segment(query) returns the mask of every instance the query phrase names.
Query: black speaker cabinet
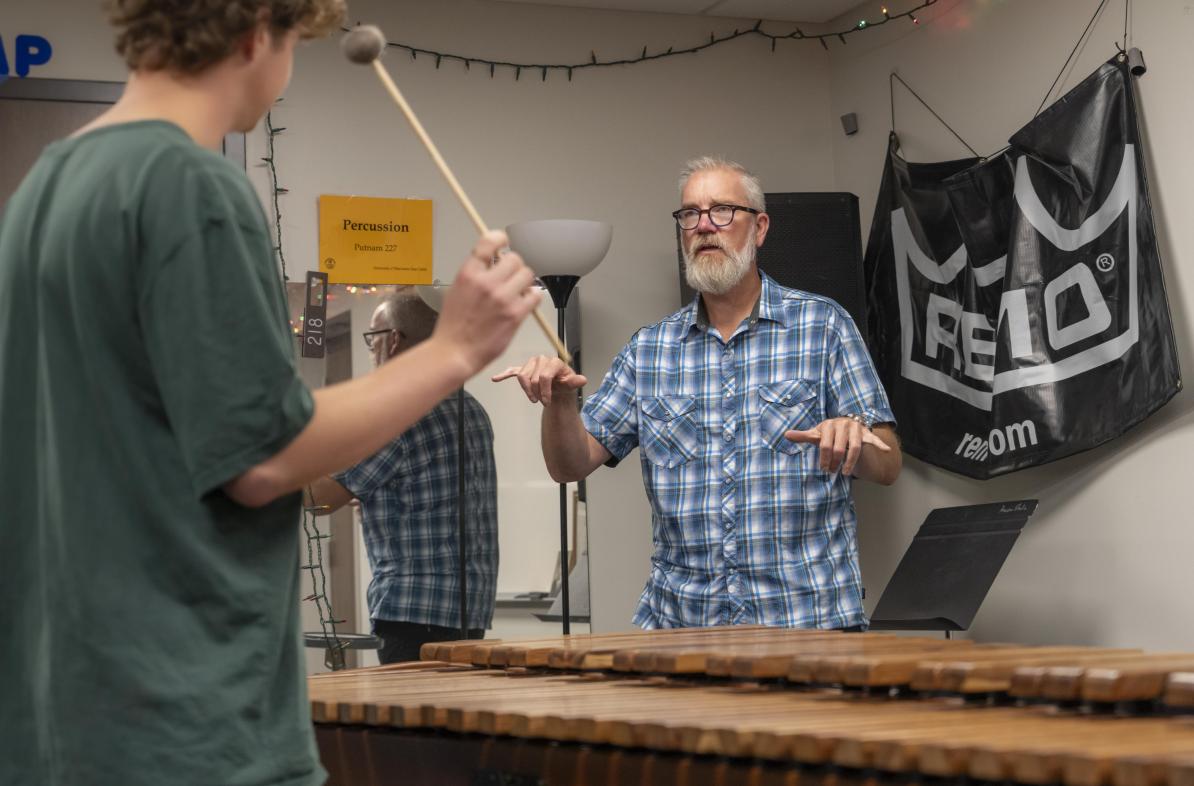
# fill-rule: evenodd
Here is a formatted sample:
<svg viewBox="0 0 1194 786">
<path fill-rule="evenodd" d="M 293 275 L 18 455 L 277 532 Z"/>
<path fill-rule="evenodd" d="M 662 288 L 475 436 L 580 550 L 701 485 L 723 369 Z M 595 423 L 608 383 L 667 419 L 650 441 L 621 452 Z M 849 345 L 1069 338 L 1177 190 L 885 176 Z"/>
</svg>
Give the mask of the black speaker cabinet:
<svg viewBox="0 0 1194 786">
<path fill-rule="evenodd" d="M 760 268 L 781 285 L 832 298 L 846 309 L 854 319 L 861 334 L 866 336 L 866 302 L 859 217 L 858 198 L 850 193 L 824 192 L 770 193 L 766 195 L 767 212 L 771 220 L 769 232 L 758 257 Z M 696 294 L 688 287 L 683 270 L 683 255 L 678 245 L 681 303 L 686 305 Z"/>
</svg>

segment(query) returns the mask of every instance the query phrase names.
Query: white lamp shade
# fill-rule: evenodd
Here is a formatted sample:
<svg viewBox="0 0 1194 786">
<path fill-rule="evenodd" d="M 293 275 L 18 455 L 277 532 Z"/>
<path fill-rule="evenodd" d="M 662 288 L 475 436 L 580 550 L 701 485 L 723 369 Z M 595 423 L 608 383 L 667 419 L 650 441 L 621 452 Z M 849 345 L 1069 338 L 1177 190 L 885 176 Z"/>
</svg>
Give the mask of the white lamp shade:
<svg viewBox="0 0 1194 786">
<path fill-rule="evenodd" d="M 435 279 L 432 285 L 416 285 L 415 290 L 424 303 L 438 314 L 442 310 L 444 299 L 451 287 L 451 284 L 442 283 L 439 279 Z"/>
<path fill-rule="evenodd" d="M 612 242 L 612 225 L 603 222 L 573 219 L 548 219 L 519 222 L 506 228 L 511 246 L 539 276 L 556 275 L 583 276 L 592 271 L 604 258 Z"/>
<path fill-rule="evenodd" d="M 450 285 L 441 283 L 439 279 L 435 279 L 432 285 L 416 285 L 416 292 L 426 305 L 439 314 L 442 309 L 445 294 Z"/>
</svg>

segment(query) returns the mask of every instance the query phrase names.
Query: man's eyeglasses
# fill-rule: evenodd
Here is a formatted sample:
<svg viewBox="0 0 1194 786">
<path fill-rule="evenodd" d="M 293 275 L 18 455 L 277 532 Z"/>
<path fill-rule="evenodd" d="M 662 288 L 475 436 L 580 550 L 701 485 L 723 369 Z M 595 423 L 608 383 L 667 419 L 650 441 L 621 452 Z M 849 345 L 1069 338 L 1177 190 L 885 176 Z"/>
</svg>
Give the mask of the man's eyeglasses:
<svg viewBox="0 0 1194 786">
<path fill-rule="evenodd" d="M 702 215 L 707 214 L 712 224 L 717 227 L 724 227 L 729 225 L 733 222 L 736 211 L 743 211 L 756 215 L 762 211 L 752 208 L 738 205 L 718 204 L 704 210 L 685 208 L 675 211 L 672 215 L 681 229 L 686 230 L 693 230 L 698 226 Z"/>
<path fill-rule="evenodd" d="M 375 337 L 397 330 L 393 328 L 389 328 L 387 329 L 383 329 L 366 331 L 362 334 L 366 345 L 369 350 L 373 350 L 375 339 Z"/>
</svg>

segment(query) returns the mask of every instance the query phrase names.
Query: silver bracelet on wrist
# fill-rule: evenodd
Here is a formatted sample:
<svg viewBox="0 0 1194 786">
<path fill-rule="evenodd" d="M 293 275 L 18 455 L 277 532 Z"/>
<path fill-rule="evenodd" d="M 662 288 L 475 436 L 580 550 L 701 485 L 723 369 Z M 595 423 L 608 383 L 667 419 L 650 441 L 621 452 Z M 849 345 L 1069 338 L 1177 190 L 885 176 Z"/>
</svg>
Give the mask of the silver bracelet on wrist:
<svg viewBox="0 0 1194 786">
<path fill-rule="evenodd" d="M 873 421 L 868 415 L 857 413 L 850 413 L 843 416 L 859 424 L 869 431 L 873 431 Z"/>
</svg>

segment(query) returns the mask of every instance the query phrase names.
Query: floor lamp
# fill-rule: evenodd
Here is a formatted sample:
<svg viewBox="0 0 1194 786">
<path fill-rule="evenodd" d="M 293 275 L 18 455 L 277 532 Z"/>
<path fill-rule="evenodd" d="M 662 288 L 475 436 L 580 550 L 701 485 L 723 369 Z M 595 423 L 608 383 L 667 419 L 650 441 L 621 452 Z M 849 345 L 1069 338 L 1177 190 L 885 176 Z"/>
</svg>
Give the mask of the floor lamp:
<svg viewBox="0 0 1194 786">
<path fill-rule="evenodd" d="M 579 279 L 593 270 L 606 257 L 612 238 L 612 226 L 606 223 L 586 220 L 554 219 L 521 222 L 506 227 L 510 245 L 538 275 L 551 297 L 557 311 L 558 335 L 567 348 L 565 313 L 570 296 Z M 567 485 L 562 482 L 559 486 L 559 513 L 562 631 L 565 635 L 570 633 L 571 612 L 569 594 Z"/>
</svg>

